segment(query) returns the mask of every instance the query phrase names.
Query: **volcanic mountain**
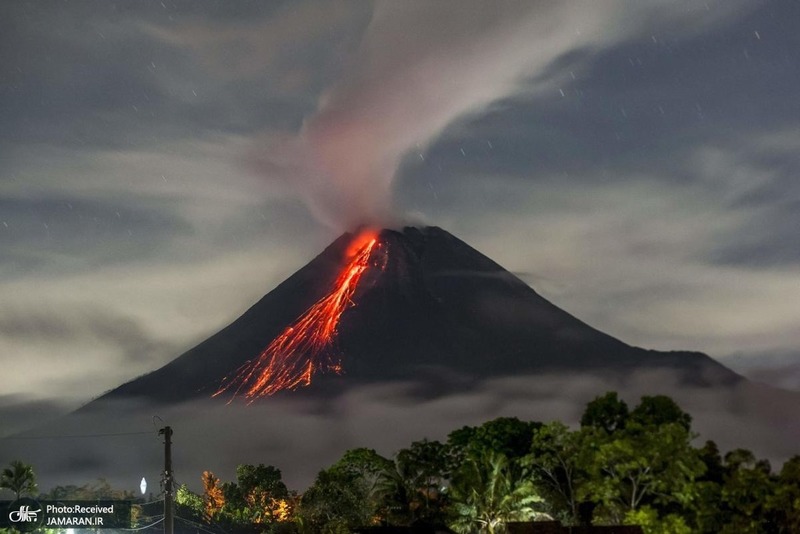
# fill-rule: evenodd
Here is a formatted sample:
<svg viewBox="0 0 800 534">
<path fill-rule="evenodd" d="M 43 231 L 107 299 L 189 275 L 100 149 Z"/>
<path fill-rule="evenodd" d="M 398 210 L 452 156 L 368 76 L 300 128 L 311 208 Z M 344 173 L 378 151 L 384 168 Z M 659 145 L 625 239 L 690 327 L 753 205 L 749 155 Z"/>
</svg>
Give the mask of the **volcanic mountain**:
<svg viewBox="0 0 800 534">
<path fill-rule="evenodd" d="M 305 488 L 322 468 L 334 462 L 347 448 L 368 447 L 387 455 L 421 438 L 441 439 L 461 425 L 476 425 L 500 416 L 576 424 L 587 401 L 612 389 L 633 405 L 643 395 L 668 394 L 690 413 L 703 439 L 714 439 L 723 450 L 742 446 L 779 463 L 794 455 L 800 434 L 799 395 L 747 381 L 700 352 L 657 352 L 634 347 L 594 329 L 553 305 L 514 275 L 439 227 L 346 233 L 227 327 L 163 367 L 120 386 L 74 412 L 0 442 L 0 458 L 21 458 L 37 467 L 42 485 L 69 484 L 102 476 L 120 487 L 138 487 L 140 479 L 159 480 L 161 444 L 154 431 L 162 424 L 175 428 L 174 447 L 182 483 L 194 484 L 205 469 L 230 480 L 238 463 L 268 463 L 282 468 L 291 487 Z"/>
<path fill-rule="evenodd" d="M 439 227 L 406 227 L 402 231 L 388 230 L 373 233 L 374 247 L 362 251 L 364 263 L 360 268 L 349 263 L 358 234 L 345 233 L 301 269 L 269 293 L 229 326 L 158 370 L 127 383 L 103 395 L 102 400 L 137 398 L 168 403 L 216 394 L 228 399 L 243 387 L 231 382 L 263 373 L 268 365 L 256 366 L 259 355 L 278 340 L 277 352 L 287 350 L 281 336 L 298 336 L 299 319 L 324 298 L 350 273 L 355 276 L 349 294 L 336 296 L 341 316 L 324 326 L 332 333 L 329 342 L 315 351 L 322 361 L 312 362 L 313 343 L 301 339 L 295 354 L 301 374 L 290 388 L 306 394 L 336 391 L 346 385 L 407 379 L 432 381 L 440 389 L 493 377 L 554 372 L 585 372 L 621 376 L 644 369 L 667 369 L 677 374 L 682 383 L 695 386 L 737 384 L 742 378 L 704 354 L 693 352 L 661 352 L 632 347 L 591 327 L 550 303 L 512 273 Z"/>
</svg>

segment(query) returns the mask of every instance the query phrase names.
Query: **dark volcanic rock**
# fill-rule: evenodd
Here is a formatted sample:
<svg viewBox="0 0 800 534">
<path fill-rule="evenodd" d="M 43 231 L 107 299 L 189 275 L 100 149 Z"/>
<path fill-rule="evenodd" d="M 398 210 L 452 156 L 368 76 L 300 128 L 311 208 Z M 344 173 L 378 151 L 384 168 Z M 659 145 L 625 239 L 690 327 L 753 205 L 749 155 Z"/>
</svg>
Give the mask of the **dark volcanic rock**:
<svg viewBox="0 0 800 534">
<path fill-rule="evenodd" d="M 356 383 L 421 377 L 442 384 L 463 384 L 493 376 L 528 374 L 546 371 L 575 371 L 617 375 L 645 368 L 669 368 L 690 385 L 735 384 L 741 377 L 701 353 L 659 352 L 632 347 L 589 326 L 550 303 L 514 275 L 446 231 L 436 227 L 406 228 L 401 231 L 385 230 L 380 233 L 380 246 L 371 256 L 373 267 L 364 274 L 352 306 L 344 313 L 335 348 L 343 363 L 344 376 L 315 376 L 312 386 L 300 390 L 303 394 L 330 393 Z M 138 397 L 165 403 L 210 396 L 224 379 L 266 347 L 272 339 L 328 291 L 344 263 L 344 253 L 353 235 L 344 234 L 313 260 L 273 290 L 229 326 L 160 369 L 120 386 L 103 396 L 105 400 Z"/>
<path fill-rule="evenodd" d="M 283 330 L 328 292 L 343 266 L 351 235 L 345 234 L 223 330 L 156 371 L 125 384 L 74 412 L 0 442 L 0 458 L 19 458 L 36 466 L 43 487 L 102 478 L 133 490 L 144 475 L 149 482 L 160 478 L 162 441 L 154 431 L 165 424 L 174 428 L 173 449 L 181 483 L 196 484 L 200 473 L 209 469 L 225 480 L 235 478 L 235 465 L 263 463 L 280 466 L 290 487 L 305 488 L 322 468 L 334 462 L 347 448 L 368 447 L 387 455 L 421 438 L 444 439 L 449 432 L 464 425 L 476 425 L 499 416 L 514 416 L 526 420 L 559 420 L 575 425 L 587 401 L 609 390 L 619 391 L 631 406 L 643 395 L 668 394 L 691 414 L 703 439 L 714 439 L 721 448 L 745 447 L 778 463 L 795 454 L 800 431 L 796 408 L 800 395 L 749 382 L 701 353 L 659 352 L 632 347 L 589 326 L 547 301 L 515 276 L 440 228 L 407 228 L 401 231 L 384 230 L 350 307 L 342 317 L 336 349 L 345 374 L 315 375 L 311 385 L 252 403 L 210 397 L 224 379 L 260 352 Z"/>
</svg>

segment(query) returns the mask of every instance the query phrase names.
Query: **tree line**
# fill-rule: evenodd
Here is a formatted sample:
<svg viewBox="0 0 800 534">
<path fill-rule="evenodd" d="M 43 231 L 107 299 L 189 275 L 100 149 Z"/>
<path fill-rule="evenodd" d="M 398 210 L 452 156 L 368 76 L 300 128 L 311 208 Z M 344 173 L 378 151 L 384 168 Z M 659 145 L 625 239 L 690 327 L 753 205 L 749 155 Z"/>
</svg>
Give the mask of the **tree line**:
<svg viewBox="0 0 800 534">
<path fill-rule="evenodd" d="M 311 533 L 336 534 L 371 525 L 445 525 L 458 533 L 501 533 L 508 522 L 556 519 L 567 525 L 640 524 L 646 534 L 720 533 L 725 534 L 784 534 L 800 532 L 800 455 L 792 457 L 776 472 L 767 461 L 742 448 L 722 453 L 712 440 L 696 447 L 691 417 L 668 396 L 646 396 L 632 409 L 612 391 L 588 402 L 577 430 L 557 421 L 545 423 L 502 417 L 477 426 L 466 426 L 451 432 L 445 441 L 417 440 L 388 459 L 367 447 L 347 450 L 337 462 L 319 472 L 312 485 L 301 494 L 288 490 L 277 467 L 265 465 L 239 465 L 235 481 L 222 481 L 209 471 L 202 472 L 202 493 L 193 493 L 184 485 L 178 488 L 175 500 L 179 516 L 211 530 L 304 534 Z M 13 466 L 2 473 L 1 486 L 18 492 L 25 487 Z"/>
</svg>

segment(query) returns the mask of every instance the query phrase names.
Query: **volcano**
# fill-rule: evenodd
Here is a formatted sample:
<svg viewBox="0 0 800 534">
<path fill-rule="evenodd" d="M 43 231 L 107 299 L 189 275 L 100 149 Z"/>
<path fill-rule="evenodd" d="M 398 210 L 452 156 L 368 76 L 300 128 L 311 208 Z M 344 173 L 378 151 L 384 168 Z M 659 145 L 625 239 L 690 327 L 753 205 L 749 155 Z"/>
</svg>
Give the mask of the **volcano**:
<svg viewBox="0 0 800 534">
<path fill-rule="evenodd" d="M 347 448 L 368 447 L 388 455 L 420 438 L 442 439 L 461 425 L 476 425 L 500 416 L 576 424 L 587 401 L 609 390 L 617 391 L 632 404 L 643 395 L 668 394 L 692 414 L 703 439 L 714 439 L 723 450 L 743 446 L 780 463 L 797 453 L 795 445 L 800 438 L 799 393 L 774 389 L 745 379 L 703 354 L 692 352 L 658 352 L 630 346 L 593 328 L 550 303 L 516 276 L 441 228 L 405 228 L 401 230 L 363 231 L 345 234 L 225 328 L 161 368 L 118 387 L 75 411 L 26 432 L 17 439 L 0 440 L 0 457 L 22 458 L 38 467 L 43 484 L 69 484 L 101 476 L 124 487 L 137 487 L 143 475 L 158 480 L 162 462 L 156 427 L 162 421 L 175 429 L 174 446 L 184 482 L 192 484 L 205 469 L 231 480 L 239 463 L 280 465 L 291 487 L 307 487 L 320 469 L 334 462 Z M 49 435 L 70 437 L 50 442 Z"/>
<path fill-rule="evenodd" d="M 683 383 L 695 386 L 734 385 L 743 378 L 703 354 L 694 352 L 660 352 L 634 347 L 592 328 L 546 300 L 516 276 L 454 236 L 439 227 L 407 227 L 399 231 L 389 229 L 371 233 L 374 241 L 368 251 L 353 248 L 361 233 L 344 233 L 319 255 L 260 300 L 229 326 L 158 370 L 127 383 L 105 394 L 100 400 L 136 398 L 167 403 L 217 395 L 229 401 L 244 389 L 257 390 L 259 372 L 262 376 L 260 394 L 325 394 L 355 384 L 410 379 L 427 381 L 438 390 L 461 387 L 485 378 L 554 372 L 589 372 L 620 377 L 644 369 L 669 369 Z M 339 307 L 336 317 L 313 317 L 315 308 L 333 300 Z M 298 338 L 298 329 L 315 320 L 321 337 Z M 345 281 L 347 293 L 335 293 Z M 360 267 L 351 258 L 361 253 Z M 294 377 L 277 383 L 275 376 Z M 291 364 L 275 360 L 291 356 Z"/>
</svg>

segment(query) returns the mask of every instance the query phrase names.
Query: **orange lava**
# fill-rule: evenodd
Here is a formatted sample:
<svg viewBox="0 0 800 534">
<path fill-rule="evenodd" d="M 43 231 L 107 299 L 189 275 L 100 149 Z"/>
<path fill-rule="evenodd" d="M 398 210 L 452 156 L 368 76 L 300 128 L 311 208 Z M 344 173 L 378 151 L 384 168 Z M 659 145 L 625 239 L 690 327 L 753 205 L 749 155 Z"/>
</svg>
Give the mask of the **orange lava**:
<svg viewBox="0 0 800 534">
<path fill-rule="evenodd" d="M 307 310 L 268 345 L 255 360 L 249 361 L 236 372 L 235 376 L 215 393 L 213 398 L 229 390 L 234 390 L 233 398 L 241 394 L 251 402 L 260 397 L 268 396 L 285 389 L 293 390 L 301 386 L 310 385 L 314 373 L 331 371 L 338 374 L 342 372 L 341 362 L 330 353 L 343 312 L 354 304 L 352 299 L 362 275 L 370 265 L 370 256 L 378 241 L 378 231 L 366 230 L 358 234 L 350 244 L 347 251 L 348 262 L 337 278 L 331 291 Z"/>
</svg>

